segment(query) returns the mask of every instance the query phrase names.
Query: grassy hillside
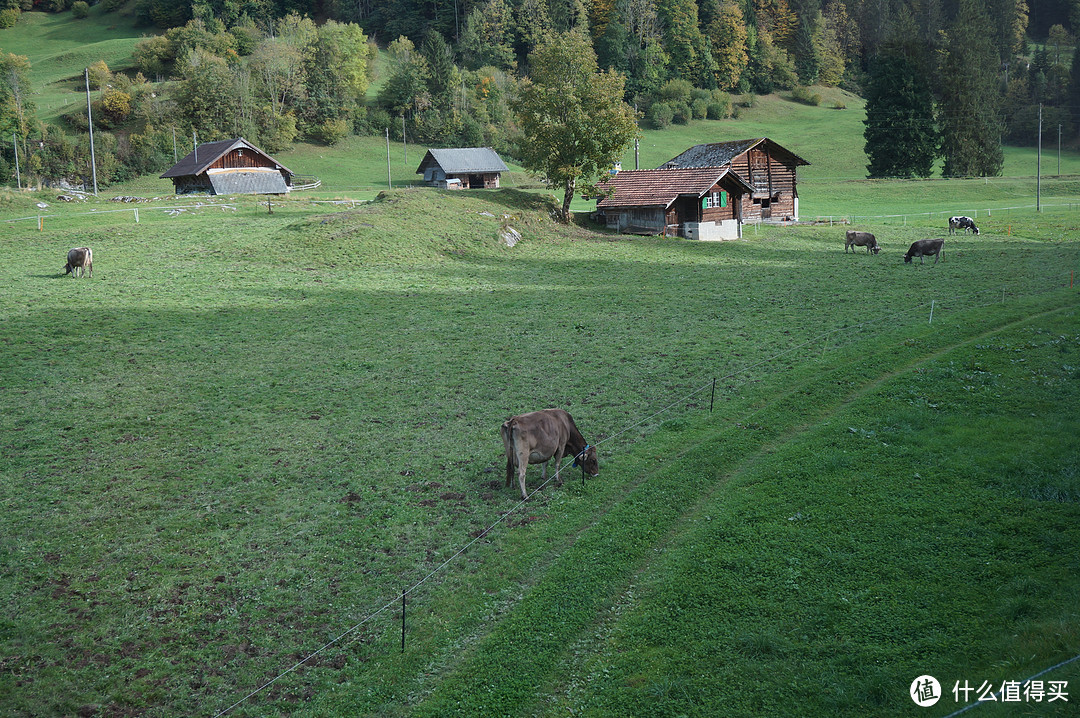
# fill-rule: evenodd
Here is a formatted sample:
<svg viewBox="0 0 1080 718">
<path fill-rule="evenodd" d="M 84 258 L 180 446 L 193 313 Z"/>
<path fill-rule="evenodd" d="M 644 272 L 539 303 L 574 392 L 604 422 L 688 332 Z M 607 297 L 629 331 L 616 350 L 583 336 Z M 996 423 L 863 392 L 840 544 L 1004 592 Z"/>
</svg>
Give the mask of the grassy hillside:
<svg viewBox="0 0 1080 718">
<path fill-rule="evenodd" d="M 837 231 L 829 227 L 763 228 L 755 241 L 714 244 L 620 237 L 554 225 L 545 199 L 524 192 L 445 193 L 413 189 L 352 209 L 292 198 L 268 208 L 253 199 L 173 214 L 142 204 L 139 219 L 106 201 L 58 208 L 40 233 L 35 222 L 10 223 L 0 242 L 10 276 L 0 292 L 6 362 L 0 365 L 0 497 L 5 513 L 0 582 L 0 697 L 8 715 L 211 715 L 239 702 L 229 715 L 759 715 L 766 713 L 908 715 L 910 681 L 925 672 L 945 681 L 1021 678 L 1079 652 L 1076 437 L 1080 323 L 1069 275 L 1080 263 L 1076 214 L 1063 210 L 950 241 L 944 263 L 906 266 L 899 256 L 920 228 L 870 226 L 884 239 L 882 255 L 844 255 Z M 522 508 L 504 481 L 498 425 L 509 414 L 550 405 L 567 406 L 601 454 L 601 478 L 547 487 Z M 86 243 L 96 250 L 92 280 L 59 276 L 65 250 Z M 408 596 L 406 651 L 400 653 L 400 593 L 453 559 Z M 26 212 L 22 197 L 0 204 L 0 220 Z M 512 250 L 498 236 L 505 225 L 524 235 Z"/>
<path fill-rule="evenodd" d="M 83 81 L 83 69 L 102 59 L 114 71 L 124 70 L 132 66 L 131 52 L 143 33 L 127 15 L 105 12 L 101 5 L 94 5 L 86 19 L 76 19 L 70 11 L 61 13 L 23 12 L 14 28 L 0 30 L 0 48 L 7 52 L 28 57 L 31 62 L 31 80 L 37 93 L 38 118 L 45 122 L 56 122 L 60 115 L 79 106 L 85 107 L 85 87 Z"/>
</svg>

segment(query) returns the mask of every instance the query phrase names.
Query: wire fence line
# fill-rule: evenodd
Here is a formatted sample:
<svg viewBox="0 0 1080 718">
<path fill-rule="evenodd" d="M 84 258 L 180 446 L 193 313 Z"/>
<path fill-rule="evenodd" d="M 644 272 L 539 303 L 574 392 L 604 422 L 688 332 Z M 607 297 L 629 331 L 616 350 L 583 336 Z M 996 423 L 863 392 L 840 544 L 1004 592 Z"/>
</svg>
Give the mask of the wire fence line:
<svg viewBox="0 0 1080 718">
<path fill-rule="evenodd" d="M 1035 210 L 1039 208 L 1066 208 L 1071 211 L 1080 208 L 1080 199 L 1076 202 L 1050 204 L 1046 203 L 977 209 L 899 213 L 875 215 L 865 214 L 855 214 L 817 215 L 812 219 L 805 219 L 802 223 L 854 224 L 859 221 L 900 219 L 905 226 L 909 218 L 913 220 L 925 217 L 929 221 L 938 217 L 957 216 L 965 213 L 974 219 L 979 219 L 981 213 L 987 217 L 992 217 L 994 213 Z"/>
<path fill-rule="evenodd" d="M 562 465 L 557 467 L 552 476 L 543 481 L 523 499 L 504 512 L 446 559 L 402 591 L 270 679 L 266 681 L 227 707 L 214 714 L 214 718 L 220 718 L 303 666 L 324 652 L 358 631 L 364 626 L 412 595 L 528 503 L 530 499 L 552 482 L 559 480 L 564 470 L 574 462 L 574 457 L 567 457 Z M 940 300 L 931 300 L 885 316 L 829 330 L 773 355 L 744 366 L 692 388 L 675 400 L 667 403 L 638 421 L 598 441 L 595 446 L 607 443 L 649 422 L 681 405 L 685 406 L 695 397 L 714 387 L 718 381 L 725 381 L 759 368 L 800 350 L 824 342 L 822 355 L 828 347 L 828 340 L 835 335 L 859 330 L 884 322 L 894 322 L 894 327 L 899 319 L 915 320 L 917 310 L 932 306 Z M 1041 290 L 1012 294 L 1018 297 L 1040 296 L 1066 286 L 1071 287 L 1072 274 L 1068 274 L 1063 285 L 1058 277 L 1051 277 Z M 950 303 L 979 298 L 992 292 L 997 297 L 998 287 L 990 287 L 963 295 L 957 295 L 943 300 Z M 1002 299 L 968 306 L 973 309 L 1004 303 L 1005 293 L 1003 288 Z M 742 418 L 747 419 L 761 410 L 755 409 Z"/>
<path fill-rule="evenodd" d="M 73 217 L 92 216 L 132 212 L 136 223 L 140 223 L 139 210 L 150 212 L 164 211 L 172 216 L 176 216 L 193 210 L 210 209 L 219 209 L 223 211 L 237 211 L 237 206 L 232 204 L 203 203 L 199 202 L 188 205 L 162 206 L 148 206 L 115 209 L 99 210 L 59 214 L 40 214 L 1 220 L 9 224 L 22 221 L 37 220 L 39 232 L 44 229 L 44 220 L 68 219 Z"/>
</svg>

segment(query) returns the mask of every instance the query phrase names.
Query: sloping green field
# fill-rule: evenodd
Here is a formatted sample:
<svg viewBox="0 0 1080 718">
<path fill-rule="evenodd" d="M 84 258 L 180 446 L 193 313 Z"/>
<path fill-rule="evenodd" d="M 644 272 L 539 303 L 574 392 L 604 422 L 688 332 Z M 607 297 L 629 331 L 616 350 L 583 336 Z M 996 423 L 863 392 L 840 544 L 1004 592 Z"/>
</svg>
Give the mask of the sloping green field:
<svg viewBox="0 0 1080 718">
<path fill-rule="evenodd" d="M 986 225 L 982 236 L 950 239 L 943 262 L 905 265 L 900 256 L 922 228 L 872 225 L 885 247 L 880 255 L 844 254 L 839 227 L 761 228 L 755 240 L 717 244 L 621 237 L 553 224 L 544 198 L 518 191 L 443 193 L 413 189 L 353 208 L 293 198 L 267 206 L 251 199 L 176 210 L 123 207 L 102 200 L 56 208 L 39 233 L 36 220 L 1 224 L 8 279 L 1 285 L 0 490 L 6 524 L 0 543 L 0 703 L 8 715 L 763 715 L 911 715 L 910 683 L 924 673 L 941 679 L 947 696 L 928 716 L 954 711 L 953 682 L 1018 680 L 1079 653 L 1076 448 L 1080 323 L 1071 275 L 1080 263 L 1076 214 L 1066 210 Z M 552 405 L 567 407 L 601 454 L 601 477 L 546 487 L 523 506 L 504 481 L 498 426 L 510 414 Z M 61 277 L 64 251 L 80 244 L 95 249 L 94 278 Z M 406 646 L 401 652 L 400 594 L 407 589 Z M 511 249 L 498 236 L 509 225 L 524 237 Z M 1027 707 L 1065 716 L 1062 701 Z M 11 198 L 0 221 L 28 210 Z M 1075 664 L 1046 678 L 1076 677 Z"/>
</svg>

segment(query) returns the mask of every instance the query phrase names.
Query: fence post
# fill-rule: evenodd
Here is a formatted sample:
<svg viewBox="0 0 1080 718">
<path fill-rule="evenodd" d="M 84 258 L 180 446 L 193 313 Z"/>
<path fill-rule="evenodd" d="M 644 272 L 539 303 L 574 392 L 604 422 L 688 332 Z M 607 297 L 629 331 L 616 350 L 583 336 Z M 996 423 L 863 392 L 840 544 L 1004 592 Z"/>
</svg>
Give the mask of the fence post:
<svg viewBox="0 0 1080 718">
<path fill-rule="evenodd" d="M 43 231 L 43 217 L 39 215 L 38 218 L 39 228 L 39 232 Z"/>
<path fill-rule="evenodd" d="M 713 411 L 715 393 L 716 381 L 715 376 L 712 381 L 712 386 L 710 398 L 710 407 L 709 409 L 710 415 Z"/>
<path fill-rule="evenodd" d="M 138 208 L 134 208 L 133 210 L 136 223 L 139 223 L 139 217 Z"/>
<path fill-rule="evenodd" d="M 401 642 L 401 652 L 404 653 L 405 647 L 405 638 L 406 616 L 406 594 L 403 589 L 401 598 L 402 604 Z"/>
<path fill-rule="evenodd" d="M 932 300 L 932 302 L 930 314 L 928 324 L 932 324 L 933 315 L 935 303 L 935 300 Z"/>
</svg>

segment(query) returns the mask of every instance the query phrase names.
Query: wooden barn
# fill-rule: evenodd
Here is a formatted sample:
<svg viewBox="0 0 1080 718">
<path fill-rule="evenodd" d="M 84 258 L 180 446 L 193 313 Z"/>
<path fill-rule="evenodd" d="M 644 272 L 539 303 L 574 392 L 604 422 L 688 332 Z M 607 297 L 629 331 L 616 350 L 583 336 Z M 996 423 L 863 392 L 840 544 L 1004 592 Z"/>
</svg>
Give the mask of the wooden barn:
<svg viewBox="0 0 1080 718">
<path fill-rule="evenodd" d="M 773 221 L 797 221 L 799 217 L 799 200 L 797 184 L 797 168 L 810 163 L 767 138 L 752 139 L 696 145 L 660 166 L 664 169 L 680 168 L 729 167 L 752 188 L 743 199 L 742 216 L 743 222 Z"/>
<path fill-rule="evenodd" d="M 498 154 L 490 148 L 453 148 L 449 149 L 429 149 L 415 172 L 423 175 L 425 183 L 446 189 L 491 189 L 500 187 L 501 173 L 509 170 Z"/>
<path fill-rule="evenodd" d="M 599 184 L 600 189 L 611 192 L 597 201 L 597 214 L 608 227 L 623 233 L 674 236 L 705 240 L 737 239 L 741 237 L 743 197 L 752 189 L 729 168 L 700 168 L 621 171 Z"/>
<path fill-rule="evenodd" d="M 172 179 L 176 194 L 195 193 L 206 193 L 218 195 L 233 194 L 284 194 L 290 191 L 293 173 L 264 152 L 242 138 L 200 144 L 191 152 L 160 177 Z"/>
</svg>

